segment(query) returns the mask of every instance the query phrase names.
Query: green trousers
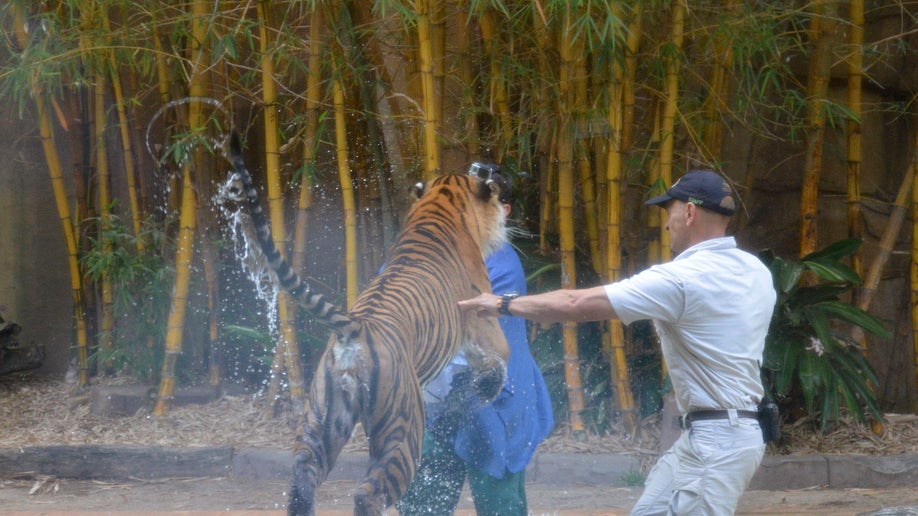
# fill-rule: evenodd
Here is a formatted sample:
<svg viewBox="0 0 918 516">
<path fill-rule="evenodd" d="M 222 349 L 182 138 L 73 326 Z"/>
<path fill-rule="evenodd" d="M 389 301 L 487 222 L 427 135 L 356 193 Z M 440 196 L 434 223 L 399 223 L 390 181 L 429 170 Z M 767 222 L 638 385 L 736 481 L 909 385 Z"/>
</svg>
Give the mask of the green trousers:
<svg viewBox="0 0 918 516">
<path fill-rule="evenodd" d="M 528 512 L 524 486 L 525 471 L 513 474 L 497 479 L 484 472 L 468 467 L 464 461 L 454 453 L 452 449 L 439 443 L 429 432 L 425 432 L 421 462 L 414 479 L 407 492 L 398 500 L 396 507 L 400 516 L 449 516 L 453 514 L 458 503 L 465 479 L 468 478 L 477 516 L 526 516 Z"/>
</svg>

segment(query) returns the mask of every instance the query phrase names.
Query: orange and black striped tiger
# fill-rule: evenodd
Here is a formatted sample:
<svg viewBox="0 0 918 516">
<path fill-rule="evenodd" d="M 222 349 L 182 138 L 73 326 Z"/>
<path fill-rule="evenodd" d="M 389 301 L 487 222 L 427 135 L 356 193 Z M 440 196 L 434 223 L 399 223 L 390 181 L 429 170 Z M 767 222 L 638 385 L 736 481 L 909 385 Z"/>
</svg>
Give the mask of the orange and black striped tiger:
<svg viewBox="0 0 918 516">
<path fill-rule="evenodd" d="M 359 420 L 369 439 L 369 467 L 355 494 L 355 514 L 378 515 L 405 493 L 419 463 L 425 419 L 422 389 L 462 347 L 472 369 L 474 391 L 484 400 L 494 399 L 503 384 L 509 349 L 496 320 L 463 315 L 456 302 L 491 290 L 483 259 L 506 239 L 504 213 L 498 199 L 499 185 L 467 175 L 446 175 L 415 187 L 417 198 L 389 255 L 385 269 L 365 288 L 348 313 L 315 292 L 293 272 L 272 243 L 269 223 L 258 203 L 257 194 L 234 139 L 232 156 L 234 169 L 224 188 L 224 197 L 246 204 L 261 247 L 282 286 L 333 332 L 312 382 L 303 430 L 298 436 L 288 510 L 290 514 L 314 514 L 314 491 L 327 476 Z"/>
</svg>

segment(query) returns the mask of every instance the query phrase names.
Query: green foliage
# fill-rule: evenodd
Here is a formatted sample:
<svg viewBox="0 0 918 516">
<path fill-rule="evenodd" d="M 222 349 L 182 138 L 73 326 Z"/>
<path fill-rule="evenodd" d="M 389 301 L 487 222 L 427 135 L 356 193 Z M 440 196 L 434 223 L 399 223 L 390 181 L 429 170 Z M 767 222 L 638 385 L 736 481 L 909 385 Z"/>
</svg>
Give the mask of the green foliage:
<svg viewBox="0 0 918 516">
<path fill-rule="evenodd" d="M 645 475 L 639 471 L 629 471 L 622 474 L 621 479 L 622 483 L 626 486 L 635 487 L 642 487 L 646 479 Z"/>
<path fill-rule="evenodd" d="M 163 356 L 163 343 L 175 270 L 156 251 L 163 248 L 165 234 L 157 224 L 147 221 L 141 237 L 146 244 L 144 252 L 137 252 L 136 238 L 115 215 L 106 226 L 102 227 L 97 238 L 88 238 L 91 246 L 82 259 L 82 264 L 89 279 L 98 283 L 105 275 L 110 279 L 113 289 L 113 311 L 116 321 L 112 336 L 113 349 L 109 351 L 95 350 L 92 359 L 102 363 L 112 364 L 115 369 L 126 369 L 139 380 L 149 380 L 159 373 Z"/>
<path fill-rule="evenodd" d="M 861 281 L 858 275 L 841 261 L 856 251 L 862 241 L 848 238 L 802 258 L 799 262 L 778 258 L 769 251 L 762 252 L 762 258 L 772 272 L 778 298 L 766 341 L 763 370 L 766 387 L 781 403 L 799 403 L 802 395 L 803 408 L 809 414 L 818 418 L 821 430 L 825 431 L 830 423 L 838 419 L 842 405 L 862 422 L 866 419 L 865 409 L 880 421 L 883 417 L 871 386 L 878 383 L 877 376 L 865 358 L 861 347 L 844 333 L 851 326 L 857 326 L 875 335 L 885 338 L 891 335 L 881 321 L 864 311 L 841 300 L 841 296 Z M 815 275 L 819 282 L 802 282 L 805 274 Z"/>
</svg>

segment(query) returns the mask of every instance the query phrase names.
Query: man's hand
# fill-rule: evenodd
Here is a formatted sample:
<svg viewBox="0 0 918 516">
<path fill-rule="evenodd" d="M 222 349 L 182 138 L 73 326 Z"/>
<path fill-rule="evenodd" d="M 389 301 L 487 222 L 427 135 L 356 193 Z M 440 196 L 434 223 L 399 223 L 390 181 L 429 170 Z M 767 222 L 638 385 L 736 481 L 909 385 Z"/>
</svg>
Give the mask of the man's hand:
<svg viewBox="0 0 918 516">
<path fill-rule="evenodd" d="M 498 309 L 501 301 L 501 297 L 490 293 L 483 293 L 472 299 L 458 301 L 459 309 L 465 312 L 471 312 L 480 317 L 499 317 Z"/>
</svg>

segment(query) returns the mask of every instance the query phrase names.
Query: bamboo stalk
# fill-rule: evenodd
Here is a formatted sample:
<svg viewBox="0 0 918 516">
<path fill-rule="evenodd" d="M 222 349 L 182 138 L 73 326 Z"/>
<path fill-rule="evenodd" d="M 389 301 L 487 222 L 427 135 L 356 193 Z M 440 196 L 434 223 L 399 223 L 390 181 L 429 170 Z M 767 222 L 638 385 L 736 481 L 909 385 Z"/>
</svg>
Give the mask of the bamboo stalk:
<svg viewBox="0 0 918 516">
<path fill-rule="evenodd" d="M 565 11 L 565 18 L 560 37 L 561 68 L 558 95 L 558 142 L 557 151 L 558 173 L 558 213 L 562 271 L 561 288 L 576 289 L 576 245 L 574 229 L 574 180 L 573 161 L 574 157 L 573 124 L 571 109 L 574 101 L 575 48 L 577 48 L 575 31 L 571 26 L 571 6 L 566 6 Z M 569 421 L 572 431 L 581 435 L 585 430 L 582 415 L 584 408 L 584 396 L 580 372 L 580 362 L 577 337 L 577 324 L 573 322 L 565 322 L 562 326 L 564 357 L 564 368 L 568 399 Z"/>
<path fill-rule="evenodd" d="M 733 62 L 732 42 L 724 36 L 722 31 L 715 31 L 713 44 L 715 61 L 712 69 L 708 95 L 703 106 L 703 144 L 702 149 L 708 162 L 716 162 L 720 156 L 724 130 L 723 120 L 719 115 L 724 108 L 730 85 L 730 74 L 732 70 Z M 728 0 L 725 9 L 732 18 L 740 18 L 739 10 L 740 4 L 739 0 Z"/>
<path fill-rule="evenodd" d="M 862 91 L 863 76 L 864 0 L 851 0 L 849 6 L 849 43 L 851 50 L 849 61 L 847 90 L 848 94 L 848 107 L 853 116 L 847 123 L 847 210 L 848 234 L 850 238 L 861 238 L 862 233 L 861 220 L 861 210 L 860 179 L 862 142 L 861 137 Z M 851 265 L 853 270 L 860 275 L 864 274 L 860 250 L 851 256 Z"/>
<path fill-rule="evenodd" d="M 39 133 L 52 187 L 55 203 L 61 223 L 67 251 L 67 259 L 70 275 L 78 370 L 78 387 L 84 387 L 89 384 L 88 365 L 88 340 L 84 306 L 82 275 L 79 266 L 79 258 L 73 221 L 70 214 L 70 208 L 59 155 L 54 137 L 51 115 L 46 104 L 45 96 L 34 74 L 30 79 L 30 85 L 36 108 L 36 114 L 39 125 Z M 10 3 L 10 8 L 14 22 L 14 31 L 17 43 L 23 52 L 29 45 L 26 27 L 26 16 L 20 4 Z"/>
<path fill-rule="evenodd" d="M 277 113 L 277 85 L 275 75 L 275 67 L 271 50 L 274 46 L 268 35 L 268 30 L 271 26 L 270 13 L 271 0 L 260 0 L 256 7 L 261 57 L 262 98 L 265 108 L 263 113 L 264 131 L 265 170 L 272 237 L 277 248 L 283 255 L 286 248 L 284 205 L 280 174 L 279 125 Z M 301 414 L 305 411 L 306 393 L 302 371 L 299 359 L 294 317 L 295 309 L 286 291 L 279 291 L 277 297 L 277 310 L 279 338 L 276 344 L 274 369 L 278 369 L 277 362 L 282 360 L 286 370 L 289 387 L 295 413 Z M 272 381 L 269 386 L 269 399 L 276 400 L 278 382 Z"/>
<path fill-rule="evenodd" d="M 419 58 L 419 72 L 421 80 L 422 96 L 421 102 L 423 111 L 424 143 L 423 177 L 425 181 L 430 180 L 438 174 L 440 169 L 440 151 L 438 139 L 437 101 L 433 71 L 433 51 L 430 30 L 430 23 L 431 3 L 439 0 L 418 0 L 416 4 L 417 8 L 417 27 Z"/>
<path fill-rule="evenodd" d="M 633 13 L 626 40 L 626 49 L 622 82 L 622 124 L 621 149 L 623 153 L 627 152 L 631 149 L 634 120 L 636 72 L 636 56 L 639 49 L 642 34 L 643 14 L 643 2 L 634 2 Z"/>
<path fill-rule="evenodd" d="M 193 186 L 191 165 L 186 163 L 183 168 L 182 178 L 181 211 L 180 215 L 178 244 L 175 261 L 176 274 L 170 312 L 167 321 L 167 330 L 165 340 L 165 352 L 158 395 L 153 414 L 157 416 L 163 416 L 170 410 L 176 386 L 175 371 L 178 356 L 181 354 L 192 263 L 197 220 L 195 195 Z M 197 120 L 197 116 L 193 114 L 189 119 Z"/>
<path fill-rule="evenodd" d="M 679 91 L 679 75 L 681 67 L 681 54 L 684 36 L 685 13 L 687 8 L 686 0 L 677 0 L 672 3 L 671 19 L 671 37 L 668 50 L 664 49 L 663 59 L 665 71 L 665 94 L 659 135 L 660 141 L 659 161 L 658 162 L 659 172 L 658 176 L 664 185 L 669 186 L 672 182 L 675 136 L 675 120 L 678 109 Z M 665 261 L 670 260 L 669 234 L 661 220 L 659 227 L 661 238 L 661 258 Z"/>
<path fill-rule="evenodd" d="M 862 310 L 868 310 L 874 297 L 886 264 L 891 256 L 897 239 L 902 227 L 908 208 L 908 200 L 912 192 L 914 178 L 918 164 L 918 138 L 915 140 L 915 153 L 912 164 L 908 167 L 899 188 L 895 202 L 879 244 L 878 251 L 870 265 L 857 298 L 857 306 Z M 854 326 L 858 340 L 862 340 L 863 334 L 862 327 Z"/>
<path fill-rule="evenodd" d="M 479 156 L 481 138 L 479 120 L 474 106 L 476 105 L 474 91 L 475 76 L 473 69 L 471 42 L 468 30 L 458 30 L 455 39 L 458 53 L 459 81 L 463 85 L 462 94 L 462 112 L 465 116 L 464 121 L 466 137 L 464 142 L 467 157 L 471 161 Z M 467 27 L 472 27 L 472 15 L 466 11 L 459 15 L 454 23 L 458 26 Z"/>
<path fill-rule="evenodd" d="M 347 286 L 347 299 L 349 307 L 353 305 L 358 293 L 358 273 L 356 219 L 353 184 L 351 179 L 349 163 L 346 124 L 346 118 L 343 88 L 339 78 L 332 81 L 335 117 L 336 141 L 339 180 L 341 185 L 344 216 L 345 236 L 345 255 Z"/>
<path fill-rule="evenodd" d="M 831 4 L 826 0 L 818 0 L 813 3 L 810 33 L 813 49 L 810 57 L 807 90 L 808 99 L 806 145 L 800 208 L 801 218 L 800 255 L 804 256 L 815 251 L 818 244 L 818 209 L 819 185 L 822 168 L 822 158 L 825 123 L 825 105 L 828 92 L 832 54 L 832 35 L 835 26 L 831 20 Z"/>
<path fill-rule="evenodd" d="M 106 120 L 105 97 L 106 84 L 105 75 L 98 71 L 95 75 L 94 93 L 95 153 L 99 219 L 98 234 L 104 256 L 110 255 L 112 250 L 111 241 L 108 234 L 112 227 L 111 214 L 110 173 L 107 160 L 106 131 Z M 103 370 L 108 373 L 112 367 L 111 354 L 114 348 L 113 339 L 114 322 L 113 307 L 113 288 L 110 270 L 103 270 L 101 276 L 101 311 L 99 339 L 101 349 L 108 354 L 101 364 Z"/>
<path fill-rule="evenodd" d="M 182 183 L 178 241 L 175 260 L 175 281 L 167 324 L 165 343 L 165 352 L 158 395 L 153 413 L 157 416 L 163 416 L 170 410 L 176 385 L 175 370 L 178 357 L 182 352 L 187 303 L 197 223 L 197 210 L 194 186 L 192 164 L 185 162 L 182 167 Z M 190 4 L 191 14 L 191 37 L 189 42 L 192 58 L 191 78 L 189 84 L 189 95 L 193 97 L 204 97 L 206 90 L 206 79 L 204 72 L 208 61 L 205 43 L 208 29 L 209 6 L 207 0 L 192 0 Z M 201 130 L 204 126 L 200 103 L 192 102 L 189 106 L 188 126 L 191 134 Z M 196 149 L 195 165 L 200 165 L 200 149 Z"/>
<path fill-rule="evenodd" d="M 512 143 L 512 122 L 506 87 L 500 65 L 501 60 L 497 26 L 494 10 L 490 9 L 485 9 L 479 20 L 485 53 L 488 60 L 489 72 L 488 82 L 489 86 L 489 103 L 492 111 L 496 113 L 499 124 L 500 145 L 498 147 L 498 160 L 503 159 L 503 149 Z"/>
<path fill-rule="evenodd" d="M 604 274 L 607 282 L 615 282 L 623 277 L 621 260 L 622 252 L 621 238 L 622 226 L 622 174 L 624 158 L 622 146 L 622 138 L 624 118 L 624 83 L 626 72 L 626 61 L 613 58 L 608 87 L 609 104 L 608 109 L 608 121 L 610 129 L 610 135 L 607 147 L 605 178 L 606 188 L 606 246 Z M 608 351 L 612 383 L 614 387 L 618 406 L 623 415 L 626 428 L 631 434 L 637 429 L 637 420 L 631 388 L 625 349 L 625 340 L 622 325 L 619 321 L 610 321 L 608 327 Z M 621 2 L 615 2 L 616 14 L 621 14 Z M 627 46 L 621 51 L 626 54 L 628 50 Z"/>
<path fill-rule="evenodd" d="M 918 175 L 913 167 L 912 172 L 911 202 L 912 224 L 912 242 L 910 268 L 910 290 L 911 288 L 910 305 L 911 325 L 912 329 L 911 334 L 913 342 L 913 354 L 915 377 L 915 381 L 918 382 L 918 331 L 914 330 L 918 327 Z M 918 167 L 918 160 L 914 160 L 913 164 Z M 917 143 L 915 152 L 918 154 L 918 144 Z"/>
<path fill-rule="evenodd" d="M 575 42 L 577 46 L 572 49 L 573 63 L 573 110 L 578 128 L 575 135 L 576 165 L 578 169 L 583 207 L 583 219 L 585 224 L 592 266 L 594 271 L 598 273 L 602 272 L 602 260 L 599 242 L 599 211 L 596 200 L 596 183 L 592 168 L 593 159 L 591 159 L 589 141 L 591 131 L 588 116 L 588 82 L 587 61 L 584 57 L 585 51 L 582 38 L 576 38 Z"/>
<path fill-rule="evenodd" d="M 292 265 L 295 271 L 302 270 L 306 263 L 306 246 L 310 214 L 313 203 L 313 173 L 316 161 L 316 152 L 318 143 L 319 111 L 322 97 L 321 80 L 321 72 L 323 41 L 323 27 L 324 21 L 323 10 L 318 6 L 313 11 L 310 21 L 310 32 L 309 41 L 310 49 L 305 97 L 305 121 L 303 151 L 304 172 L 301 177 L 294 234 L 294 241 L 292 253 Z"/>
<path fill-rule="evenodd" d="M 135 237 L 135 245 L 138 253 L 143 253 L 145 244 L 141 232 L 141 225 L 142 215 L 140 207 L 134 162 L 133 147 L 131 142 L 129 122 L 125 106 L 125 102 L 121 78 L 118 72 L 118 62 L 114 51 L 109 49 L 110 79 L 114 95 L 116 111 L 118 116 L 124 166 L 128 198 L 131 211 L 131 219 Z M 103 12 L 103 22 L 107 31 L 111 32 L 109 17 Z"/>
</svg>

